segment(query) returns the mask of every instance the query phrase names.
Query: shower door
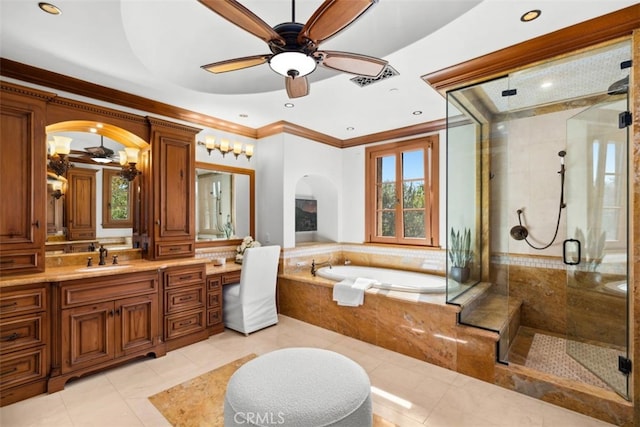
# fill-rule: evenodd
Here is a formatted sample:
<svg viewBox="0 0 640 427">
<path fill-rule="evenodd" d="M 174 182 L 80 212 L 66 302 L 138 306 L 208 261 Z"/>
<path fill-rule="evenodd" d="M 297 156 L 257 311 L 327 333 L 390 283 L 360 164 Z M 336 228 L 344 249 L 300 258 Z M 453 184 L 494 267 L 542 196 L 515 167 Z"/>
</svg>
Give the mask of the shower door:
<svg viewBox="0 0 640 427">
<path fill-rule="evenodd" d="M 624 371 L 629 370 L 627 281 L 628 273 L 628 172 L 629 128 L 624 126 L 628 104 L 627 93 L 605 94 L 596 96 L 601 101 L 567 120 L 566 190 L 567 236 L 563 246 L 563 255 L 567 268 L 567 329 L 566 352 L 593 376 L 596 385 L 610 388 L 629 399 L 629 376 Z"/>
</svg>

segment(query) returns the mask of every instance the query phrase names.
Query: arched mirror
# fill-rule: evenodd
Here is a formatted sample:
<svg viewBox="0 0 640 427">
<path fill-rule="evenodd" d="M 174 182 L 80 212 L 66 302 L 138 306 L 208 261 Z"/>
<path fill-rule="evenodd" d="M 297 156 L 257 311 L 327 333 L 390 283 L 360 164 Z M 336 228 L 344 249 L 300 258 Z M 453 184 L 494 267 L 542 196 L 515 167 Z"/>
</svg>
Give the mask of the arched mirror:
<svg viewBox="0 0 640 427">
<path fill-rule="evenodd" d="M 196 247 L 205 247 L 235 245 L 239 244 L 242 238 L 248 235 L 255 237 L 255 217 L 254 213 L 255 175 L 254 170 L 200 162 L 196 162 Z"/>
<path fill-rule="evenodd" d="M 137 209 L 135 205 L 139 199 L 136 163 L 141 148 L 146 148 L 147 143 L 129 132 L 111 125 L 79 121 L 72 121 L 47 126 L 47 190 L 48 194 L 47 213 L 47 240 L 45 247 L 48 254 L 90 252 L 102 244 L 111 249 L 132 249 L 132 235 Z"/>
</svg>

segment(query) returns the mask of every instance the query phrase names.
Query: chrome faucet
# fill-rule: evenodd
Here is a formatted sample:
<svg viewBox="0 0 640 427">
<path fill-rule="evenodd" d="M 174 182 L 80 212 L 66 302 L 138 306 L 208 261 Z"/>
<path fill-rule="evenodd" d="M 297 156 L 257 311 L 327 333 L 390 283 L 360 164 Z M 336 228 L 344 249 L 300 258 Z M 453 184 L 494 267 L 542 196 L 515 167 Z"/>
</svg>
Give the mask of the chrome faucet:
<svg viewBox="0 0 640 427">
<path fill-rule="evenodd" d="M 316 276 L 317 267 L 319 266 L 328 265 L 330 269 L 331 268 L 332 268 L 331 262 L 329 260 L 324 262 L 316 263 L 315 260 L 312 260 L 311 271 L 312 276 Z"/>
<path fill-rule="evenodd" d="M 101 244 L 99 251 L 99 265 L 104 265 L 106 264 L 105 260 L 108 255 L 108 250 L 102 245 Z"/>
</svg>

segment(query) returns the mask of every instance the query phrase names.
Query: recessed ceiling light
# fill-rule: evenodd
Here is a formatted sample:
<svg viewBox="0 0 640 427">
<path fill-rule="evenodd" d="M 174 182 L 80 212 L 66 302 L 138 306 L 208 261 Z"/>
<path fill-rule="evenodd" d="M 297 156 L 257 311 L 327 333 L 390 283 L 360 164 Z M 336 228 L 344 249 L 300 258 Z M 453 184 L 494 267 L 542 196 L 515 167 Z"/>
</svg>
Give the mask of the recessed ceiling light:
<svg viewBox="0 0 640 427">
<path fill-rule="evenodd" d="M 248 118 L 248 114 L 242 113 L 238 115 L 240 116 L 238 117 L 244 118 Z"/>
<path fill-rule="evenodd" d="M 419 110 L 415 110 L 417 111 L 413 111 L 412 114 L 418 116 L 416 115 L 421 115 L 423 112 Z"/>
<path fill-rule="evenodd" d="M 287 108 L 293 108 L 294 106 L 294 104 L 292 103 L 286 103 L 283 105 Z"/>
<path fill-rule="evenodd" d="M 552 82 L 548 81 L 544 82 L 539 86 L 542 88 L 548 88 L 552 86 L 553 84 Z"/>
<path fill-rule="evenodd" d="M 537 9 L 535 9 L 527 12 L 522 15 L 520 19 L 523 22 L 529 22 L 534 20 L 538 18 L 541 14 L 541 10 Z"/>
<path fill-rule="evenodd" d="M 355 129 L 354 127 L 350 126 L 345 129 L 348 131 L 354 131 Z"/>
<path fill-rule="evenodd" d="M 54 15 L 59 15 L 63 12 L 58 7 L 52 4 L 44 2 L 40 2 L 39 4 L 38 2 L 38 7 L 45 12 Z"/>
<path fill-rule="evenodd" d="M 93 128 L 89 128 L 89 131 L 92 133 L 97 133 L 97 129 L 92 127 Z"/>
</svg>

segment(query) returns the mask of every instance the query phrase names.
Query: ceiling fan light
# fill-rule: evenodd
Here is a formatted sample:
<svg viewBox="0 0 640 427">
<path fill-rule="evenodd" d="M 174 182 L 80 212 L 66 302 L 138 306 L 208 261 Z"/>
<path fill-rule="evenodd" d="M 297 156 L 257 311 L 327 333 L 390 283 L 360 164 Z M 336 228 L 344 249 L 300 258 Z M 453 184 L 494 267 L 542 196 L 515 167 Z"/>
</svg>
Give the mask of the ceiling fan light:
<svg viewBox="0 0 640 427">
<path fill-rule="evenodd" d="M 315 59 L 300 52 L 282 52 L 275 55 L 269 60 L 269 64 L 272 70 L 286 77 L 290 76 L 295 77 L 300 77 L 305 76 L 314 71 L 317 65 Z"/>
<path fill-rule="evenodd" d="M 109 163 L 113 160 L 107 157 L 92 157 L 92 160 L 95 162 L 104 164 Z"/>
</svg>

